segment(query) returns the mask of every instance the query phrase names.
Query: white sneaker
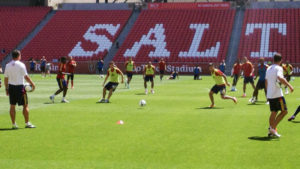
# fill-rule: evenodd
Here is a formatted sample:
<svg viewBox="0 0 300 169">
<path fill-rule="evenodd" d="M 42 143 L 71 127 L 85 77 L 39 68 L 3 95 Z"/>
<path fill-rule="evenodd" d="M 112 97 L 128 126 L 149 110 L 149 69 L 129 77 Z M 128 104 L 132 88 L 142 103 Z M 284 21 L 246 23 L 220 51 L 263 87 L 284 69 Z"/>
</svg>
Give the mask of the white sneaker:
<svg viewBox="0 0 300 169">
<path fill-rule="evenodd" d="M 267 101 L 266 104 L 269 105 L 269 101 Z"/>
<path fill-rule="evenodd" d="M 151 89 L 151 93 L 154 94 L 155 93 L 153 89 Z"/>
<path fill-rule="evenodd" d="M 65 99 L 62 99 L 61 103 L 69 103 L 69 101 Z"/>
<path fill-rule="evenodd" d="M 270 127 L 269 132 L 269 136 L 271 133 L 271 135 L 279 138 L 281 135 L 279 134 L 278 133 L 276 130 Z"/>
<path fill-rule="evenodd" d="M 19 128 L 17 124 L 13 124 L 12 127 L 12 129 L 18 129 Z"/>
<path fill-rule="evenodd" d="M 101 99 L 97 102 L 100 103 L 104 103 L 105 101 L 105 99 Z"/>
<path fill-rule="evenodd" d="M 36 128 L 36 126 L 35 126 L 30 122 L 28 122 L 25 126 L 25 128 Z"/>
<path fill-rule="evenodd" d="M 147 95 L 148 94 L 148 90 L 146 88 L 145 90 L 145 94 Z"/>
<path fill-rule="evenodd" d="M 256 97 L 252 98 L 251 102 L 253 105 L 256 101 L 256 98 L 254 98 Z"/>
<path fill-rule="evenodd" d="M 54 96 L 50 96 L 50 100 L 51 100 L 53 104 L 54 102 Z"/>
</svg>

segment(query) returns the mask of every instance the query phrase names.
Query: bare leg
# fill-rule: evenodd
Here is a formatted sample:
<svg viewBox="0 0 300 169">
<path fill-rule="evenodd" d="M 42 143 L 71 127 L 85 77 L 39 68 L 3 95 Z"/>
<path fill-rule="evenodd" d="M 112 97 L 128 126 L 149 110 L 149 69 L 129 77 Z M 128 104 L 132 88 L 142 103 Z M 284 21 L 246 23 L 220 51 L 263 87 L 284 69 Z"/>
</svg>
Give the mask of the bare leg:
<svg viewBox="0 0 300 169">
<path fill-rule="evenodd" d="M 209 95 L 211 102 L 211 107 L 214 106 L 214 101 L 213 92 L 211 91 L 210 90 Z"/>
<path fill-rule="evenodd" d="M 246 93 L 246 83 L 243 83 L 243 93 Z"/>
<path fill-rule="evenodd" d="M 269 122 L 270 126 L 274 129 L 276 128 L 275 121 L 277 113 L 278 112 L 273 112 L 272 110 L 270 117 L 269 118 Z"/>
<path fill-rule="evenodd" d="M 128 77 L 127 81 L 128 85 L 130 83 L 132 78 L 130 77 Z"/>
<path fill-rule="evenodd" d="M 60 89 L 56 91 L 54 95 L 57 95 L 63 91 L 63 89 Z"/>
<path fill-rule="evenodd" d="M 105 99 L 106 93 L 106 88 L 104 86 L 103 91 L 103 99 Z"/>
<path fill-rule="evenodd" d="M 280 122 L 284 117 L 285 116 L 286 116 L 288 112 L 287 111 L 283 111 L 276 117 L 274 125 L 274 130 Z"/>
<path fill-rule="evenodd" d="M 66 86 L 63 90 L 63 97 L 65 97 L 67 93 L 68 88 Z"/>
<path fill-rule="evenodd" d="M 259 92 L 258 86 L 256 86 L 253 93 L 253 98 L 254 96 L 257 100 L 258 96 L 258 90 Z"/>
<path fill-rule="evenodd" d="M 151 81 L 151 87 L 153 90 L 154 86 L 154 81 L 155 80 Z"/>
<path fill-rule="evenodd" d="M 25 123 L 28 123 L 29 121 L 29 110 L 28 105 L 29 104 L 23 106 L 23 114 L 25 121 Z"/>
<path fill-rule="evenodd" d="M 144 79 L 144 88 L 147 89 L 147 83 Z"/>
<path fill-rule="evenodd" d="M 16 113 L 15 109 L 15 105 L 11 105 L 10 108 L 10 115 L 12 123 L 13 124 L 15 124 L 15 117 Z"/>
<path fill-rule="evenodd" d="M 236 103 L 236 98 L 226 95 L 221 95 L 221 98 L 227 100 L 225 99 L 230 99 Z"/>
<path fill-rule="evenodd" d="M 253 89 L 255 89 L 255 87 L 254 83 L 251 83 Z"/>
<path fill-rule="evenodd" d="M 109 100 L 113 93 L 113 89 L 110 89 L 109 92 L 107 100 L 108 99 Z"/>
</svg>

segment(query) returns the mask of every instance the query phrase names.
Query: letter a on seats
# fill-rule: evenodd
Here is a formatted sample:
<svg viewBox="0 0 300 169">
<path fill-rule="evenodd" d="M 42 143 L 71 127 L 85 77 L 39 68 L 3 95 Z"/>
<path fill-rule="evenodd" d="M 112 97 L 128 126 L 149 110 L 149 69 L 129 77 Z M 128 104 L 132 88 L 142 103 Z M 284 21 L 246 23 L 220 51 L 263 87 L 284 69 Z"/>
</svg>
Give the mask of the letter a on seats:
<svg viewBox="0 0 300 169">
<path fill-rule="evenodd" d="M 150 57 L 169 57 L 170 55 L 170 53 L 166 48 L 167 43 L 165 41 L 166 36 L 165 35 L 165 30 L 163 26 L 163 24 L 156 24 L 155 27 L 150 29 L 147 35 L 143 35 L 139 42 L 135 42 L 131 49 L 127 49 L 124 54 L 124 57 L 136 57 L 137 54 L 142 46 L 143 45 L 150 45 L 154 47 L 156 49 L 153 51 L 149 51 L 151 52 L 147 55 Z M 154 40 L 150 39 L 152 34 L 153 34 L 155 38 Z"/>
<path fill-rule="evenodd" d="M 179 57 L 192 57 L 196 58 L 203 57 L 217 57 L 219 52 L 220 44 L 220 42 L 216 42 L 216 46 L 212 47 L 211 48 L 201 52 L 199 51 L 198 50 L 202 37 L 204 33 L 205 29 L 209 29 L 209 24 L 190 24 L 190 29 L 194 29 L 196 30 L 194 35 L 193 40 L 190 46 L 189 51 L 183 51 L 179 52 Z"/>
<path fill-rule="evenodd" d="M 85 51 L 81 46 L 82 42 L 81 41 L 76 44 L 76 45 L 69 54 L 69 56 L 86 57 L 91 57 L 95 54 L 97 54 L 106 50 L 109 50 L 112 45 L 112 42 L 104 35 L 98 35 L 95 33 L 97 29 L 102 29 L 106 30 L 109 34 L 113 36 L 116 34 L 120 27 L 120 23 L 115 26 L 111 24 L 97 24 L 93 26 L 90 26 L 86 33 L 83 36 L 85 40 L 93 42 L 98 44 L 98 48 L 94 51 Z"/>
</svg>

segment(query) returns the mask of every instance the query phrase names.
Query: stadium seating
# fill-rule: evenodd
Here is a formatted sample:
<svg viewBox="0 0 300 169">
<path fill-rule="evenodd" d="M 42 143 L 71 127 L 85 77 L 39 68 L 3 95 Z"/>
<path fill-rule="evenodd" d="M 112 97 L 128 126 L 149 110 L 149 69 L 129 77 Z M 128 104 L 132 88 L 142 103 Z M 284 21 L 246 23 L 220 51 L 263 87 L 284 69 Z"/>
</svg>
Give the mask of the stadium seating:
<svg viewBox="0 0 300 169">
<path fill-rule="evenodd" d="M 250 58 L 250 60 L 256 60 L 260 57 L 264 57 L 268 60 L 272 60 L 272 55 L 276 52 L 281 53 L 285 59 L 293 63 L 297 62 L 298 64 L 300 61 L 300 52 L 299 48 L 300 42 L 300 9 L 250 9 L 245 12 L 245 14 L 238 56 L 241 57 L 246 56 Z"/>
<path fill-rule="evenodd" d="M 1 26 L 0 37 L 0 60 L 9 53 L 32 31 L 35 27 L 46 15 L 51 9 L 52 8 L 44 7 L 0 7 L 0 20 Z"/>
<path fill-rule="evenodd" d="M 23 50 L 23 56 L 28 58 L 33 57 L 38 59 L 45 55 L 48 60 L 60 58 L 62 56 L 72 56 L 79 61 L 83 61 L 102 58 L 106 55 L 112 44 L 116 39 L 131 15 L 131 11 L 127 10 L 112 10 L 108 11 L 102 10 L 97 11 L 93 10 L 87 11 L 83 10 L 69 11 L 62 10 L 57 12 L 45 27 L 34 38 Z"/>
<path fill-rule="evenodd" d="M 168 62 L 188 63 L 219 61 L 225 58 L 230 39 L 231 32 L 235 13 L 235 11 L 230 9 L 224 10 L 210 10 L 206 9 L 202 10 L 178 10 L 150 10 L 142 11 L 134 26 L 114 58 L 115 61 L 120 62 L 124 62 L 128 57 L 132 57 L 137 62 L 144 62 L 150 60 L 157 60 L 161 57 L 165 57 Z"/>
</svg>

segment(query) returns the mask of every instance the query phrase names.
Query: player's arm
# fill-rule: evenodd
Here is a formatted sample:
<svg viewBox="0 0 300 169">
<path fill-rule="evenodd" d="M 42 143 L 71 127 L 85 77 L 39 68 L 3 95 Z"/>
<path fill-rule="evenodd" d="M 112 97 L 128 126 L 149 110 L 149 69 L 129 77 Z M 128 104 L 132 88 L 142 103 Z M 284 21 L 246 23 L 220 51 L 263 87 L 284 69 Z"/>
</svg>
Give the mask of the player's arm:
<svg viewBox="0 0 300 169">
<path fill-rule="evenodd" d="M 121 83 L 124 83 L 124 76 L 121 70 L 119 69 L 117 69 L 117 73 L 121 75 L 121 80 L 122 78 Z"/>
<path fill-rule="evenodd" d="M 268 82 L 266 78 L 265 80 L 265 88 L 267 92 L 267 90 Z"/>
<path fill-rule="evenodd" d="M 294 89 L 290 83 L 283 77 L 278 76 L 278 80 L 283 84 L 284 84 L 286 87 L 287 85 L 292 93 Z"/>
<path fill-rule="evenodd" d="M 146 71 L 146 67 L 145 65 L 143 72 L 143 80 L 145 77 Z"/>
<path fill-rule="evenodd" d="M 253 65 L 251 63 L 251 72 L 250 76 L 252 76 L 253 75 L 255 70 Z"/>
<path fill-rule="evenodd" d="M 222 74 L 222 76 L 224 79 L 227 86 L 231 86 L 230 85 L 227 80 L 227 76 L 224 74 Z"/>
<path fill-rule="evenodd" d="M 5 76 L 4 81 L 6 92 L 7 97 L 9 95 L 8 88 L 9 87 L 8 82 L 8 77 L 6 77 Z"/>
<path fill-rule="evenodd" d="M 109 76 L 109 72 L 108 70 L 104 81 L 102 86 L 104 86 Z"/>
<path fill-rule="evenodd" d="M 256 80 L 259 75 L 258 67 L 257 69 L 254 80 Z"/>
<path fill-rule="evenodd" d="M 152 67 L 154 74 L 153 72 L 153 77 L 155 77 L 155 66 Z"/>
<path fill-rule="evenodd" d="M 35 85 L 31 79 L 28 75 L 25 75 L 24 77 L 27 82 L 30 83 L 31 87 L 32 85 L 32 91 L 36 90 L 35 89 Z"/>
</svg>

